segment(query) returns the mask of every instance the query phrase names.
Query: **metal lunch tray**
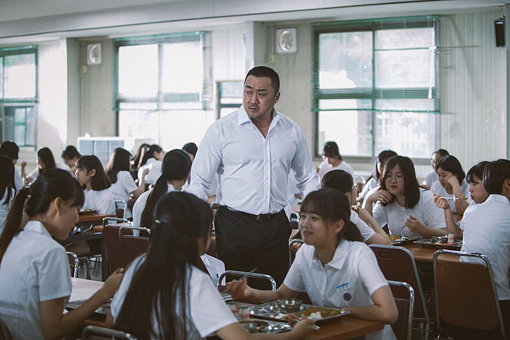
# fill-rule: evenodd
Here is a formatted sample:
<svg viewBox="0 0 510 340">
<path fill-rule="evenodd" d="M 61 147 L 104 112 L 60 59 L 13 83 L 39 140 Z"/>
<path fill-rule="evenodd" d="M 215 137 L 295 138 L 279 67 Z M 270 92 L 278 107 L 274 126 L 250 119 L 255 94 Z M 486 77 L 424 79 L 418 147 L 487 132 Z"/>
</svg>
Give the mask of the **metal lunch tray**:
<svg viewBox="0 0 510 340">
<path fill-rule="evenodd" d="M 285 321 L 280 321 L 272 319 L 266 319 L 263 321 L 266 321 L 269 325 L 267 331 L 264 333 L 272 333 L 274 334 L 286 332 L 290 331 L 293 327 Z M 254 318 L 250 318 L 246 320 L 261 320 L 261 318 L 258 319 Z"/>
<path fill-rule="evenodd" d="M 291 315 L 302 316 L 303 312 L 304 312 L 310 308 L 319 308 L 322 310 L 326 310 L 336 311 L 340 312 L 336 315 L 315 319 L 316 323 L 321 323 L 325 321 L 339 318 L 350 314 L 350 311 L 337 308 L 325 307 L 307 304 L 301 304 L 299 312 L 289 312 L 282 307 L 280 300 L 277 300 L 259 305 L 250 306 L 248 308 L 252 317 L 259 318 L 267 320 L 271 320 L 286 321 L 286 316 Z"/>
</svg>

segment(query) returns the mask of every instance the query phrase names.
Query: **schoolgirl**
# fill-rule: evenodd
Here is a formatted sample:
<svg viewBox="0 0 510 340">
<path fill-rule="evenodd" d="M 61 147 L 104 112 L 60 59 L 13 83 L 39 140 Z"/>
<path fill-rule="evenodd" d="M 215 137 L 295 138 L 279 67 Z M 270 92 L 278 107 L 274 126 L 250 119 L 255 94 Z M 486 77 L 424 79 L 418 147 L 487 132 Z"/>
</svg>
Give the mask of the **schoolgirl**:
<svg viewBox="0 0 510 340">
<path fill-rule="evenodd" d="M 13 201 L 16 194 L 15 177 L 15 169 L 14 165 L 9 157 L 1 155 L 0 158 L 0 197 L 0 233 L 2 232 L 7 215 L 11 207 Z"/>
<path fill-rule="evenodd" d="M 102 215 L 115 214 L 114 200 L 113 195 L 110 189 L 111 183 L 106 175 L 99 159 L 93 155 L 87 155 L 79 158 L 76 165 L 76 172 L 75 174 L 78 181 L 83 187 L 85 196 L 85 201 L 83 205 L 83 209 L 95 210 Z"/>
<path fill-rule="evenodd" d="M 362 190 L 358 196 L 357 201 L 362 202 L 367 194 L 372 190 L 376 188 L 380 185 L 380 178 L 387 160 L 392 157 L 398 154 L 392 150 L 383 150 L 378 154 L 376 159 L 373 165 L 371 177 L 367 181 L 363 187 Z"/>
<path fill-rule="evenodd" d="M 74 174 L 76 170 L 76 164 L 81 155 L 78 151 L 75 146 L 71 145 L 69 145 L 61 152 L 61 157 L 66 165 L 69 167 L 71 174 L 75 175 Z"/>
<path fill-rule="evenodd" d="M 115 201 L 123 201 L 127 203 L 132 196 L 134 200 L 145 191 L 145 182 L 144 177 L 149 172 L 148 168 L 143 174 L 137 187 L 130 173 L 131 163 L 131 154 L 126 150 L 122 148 L 117 148 L 113 151 L 107 166 L 105 172 L 112 184 L 111 189 Z M 131 212 L 128 210 L 126 217 L 131 217 Z"/>
<path fill-rule="evenodd" d="M 384 230 L 379 225 L 371 215 L 364 209 L 356 205 L 356 189 L 353 183 L 353 179 L 351 174 L 342 170 L 333 170 L 329 172 L 322 178 L 321 183 L 322 188 L 329 188 L 338 190 L 345 194 L 352 208 L 350 219 L 358 228 L 363 238 L 363 241 L 369 244 L 376 243 L 374 244 L 392 245 L 391 241 Z"/>
<path fill-rule="evenodd" d="M 362 240 L 359 231 L 350 220 L 350 206 L 344 194 L 334 189 L 322 189 L 308 194 L 301 205 L 300 229 L 303 237 L 304 243 L 298 251 L 295 259 L 282 285 L 275 291 L 258 290 L 248 286 L 245 280 L 240 281 L 234 280 L 227 283 L 227 291 L 235 298 L 242 298 L 258 303 L 265 301 L 295 297 L 301 292 L 306 292 L 314 305 L 348 309 L 356 318 L 375 320 L 390 324 L 396 321 L 398 313 L 391 291 L 372 251 Z M 396 339 L 390 325 L 386 325 L 382 331 L 367 335 L 366 339 Z"/>
<path fill-rule="evenodd" d="M 343 160 L 342 156 L 340 155 L 339 148 L 336 142 L 332 141 L 327 141 L 324 145 L 322 154 L 324 159 L 319 166 L 318 174 L 321 179 L 328 171 L 335 169 L 339 169 L 344 170 L 352 174 L 355 173 L 353 169 L 347 162 Z"/>
<path fill-rule="evenodd" d="M 39 175 L 48 169 L 56 168 L 55 160 L 51 150 L 46 147 L 41 147 L 37 152 L 37 157 L 38 167 L 32 172 L 27 176 L 25 172 L 25 168 L 27 164 L 26 162 L 21 162 L 20 166 L 21 174 L 25 184 L 29 184 L 36 180 Z"/>
<path fill-rule="evenodd" d="M 72 287 L 68 259 L 64 248 L 52 238 L 65 239 L 78 221 L 78 211 L 85 200 L 79 184 L 67 171 L 59 169 L 49 169 L 39 176 L 37 180 L 28 188 L 23 188 L 16 197 L 5 224 L 0 240 L 0 318 L 15 339 L 49 339 L 60 338 L 81 326 L 84 320 L 100 306 L 112 297 L 121 279 L 120 272 L 114 273 L 92 297 L 78 308 L 64 315 L 64 308 L 71 294 Z"/>
<path fill-rule="evenodd" d="M 380 190 L 366 199 L 372 203 L 376 203 L 372 214 L 375 219 L 381 226 L 388 225 L 390 234 L 415 238 L 420 236 L 428 238 L 437 235 L 442 235 L 446 234 L 445 222 L 442 211 L 434 205 L 433 196 L 431 192 L 420 187 L 417 180 L 413 163 L 408 157 L 400 156 L 394 156 L 387 161 L 383 173 L 383 177 Z"/>
<path fill-rule="evenodd" d="M 458 215 L 462 215 L 472 200 L 469 196 L 469 186 L 465 179 L 465 174 L 460 163 L 457 158 L 451 155 L 446 155 L 440 159 L 436 167 L 436 171 L 438 175 L 438 181 L 433 183 L 430 189 L 433 193 L 446 198 L 451 206 L 452 213 Z"/>
<path fill-rule="evenodd" d="M 191 167 L 191 160 L 185 151 L 178 149 L 173 149 L 165 154 L 162 164 L 162 174 L 157 180 L 153 188 L 140 195 L 133 207 L 133 226 L 150 226 L 152 223 L 152 213 L 158 199 L 166 193 L 172 191 L 180 191 L 188 178 Z"/>
<path fill-rule="evenodd" d="M 160 146 L 156 144 L 152 144 L 146 148 L 146 151 L 144 152 L 142 160 L 138 169 L 138 179 L 141 180 L 143 174 L 146 169 L 149 169 L 149 173 L 145 177 L 145 183 L 149 185 L 154 184 L 161 175 L 162 160 L 165 154 L 163 150 Z"/>
</svg>

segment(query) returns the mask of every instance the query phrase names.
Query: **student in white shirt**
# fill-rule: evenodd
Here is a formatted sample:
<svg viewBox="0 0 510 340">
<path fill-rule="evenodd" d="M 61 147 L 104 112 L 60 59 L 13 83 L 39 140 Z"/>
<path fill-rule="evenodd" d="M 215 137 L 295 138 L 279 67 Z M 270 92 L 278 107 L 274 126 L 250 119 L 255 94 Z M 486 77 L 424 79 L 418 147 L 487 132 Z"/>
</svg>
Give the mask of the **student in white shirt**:
<svg viewBox="0 0 510 340">
<path fill-rule="evenodd" d="M 148 185 L 154 184 L 161 175 L 161 163 L 165 153 L 161 147 L 156 144 L 152 144 L 146 148 L 142 160 L 138 169 L 138 179 L 141 180 L 146 169 L 149 169 L 149 173 L 145 175 L 145 183 Z"/>
<path fill-rule="evenodd" d="M 438 181 L 439 179 L 436 170 L 437 165 L 442 157 L 449 155 L 448 151 L 444 149 L 439 149 L 435 151 L 434 151 L 431 158 L 431 164 L 433 171 L 428 174 L 422 184 L 425 188 L 430 190 L 434 182 Z"/>
<path fill-rule="evenodd" d="M 460 163 L 457 158 L 451 155 L 443 156 L 438 163 L 436 169 L 439 179 L 433 183 L 430 189 L 433 193 L 446 198 L 450 204 L 452 212 L 458 215 L 462 215 L 471 201 L 469 197 L 469 186 L 465 179 L 465 174 Z"/>
<path fill-rule="evenodd" d="M 321 181 L 322 188 L 329 188 L 338 190 L 345 194 L 353 210 L 351 213 L 351 220 L 358 228 L 363 238 L 363 241 L 369 244 L 393 245 L 391 241 L 386 233 L 369 213 L 364 209 L 358 206 L 353 206 L 356 202 L 356 188 L 353 183 L 353 179 L 351 174 L 342 170 L 332 170 L 325 174 Z"/>
<path fill-rule="evenodd" d="M 380 190 L 366 199 L 371 202 L 377 202 L 372 212 L 373 216 L 380 226 L 388 225 L 390 234 L 415 238 L 421 236 L 427 238 L 437 235 L 446 235 L 444 218 L 441 210 L 434 205 L 433 196 L 431 192 L 420 187 L 417 180 L 413 163 L 410 158 L 402 156 L 394 156 L 388 160 L 385 166 Z"/>
<path fill-rule="evenodd" d="M 79 182 L 84 188 L 85 200 L 83 207 L 85 209 L 96 210 L 98 214 L 104 215 L 115 214 L 114 200 L 113 195 L 110 189 L 111 183 L 106 175 L 99 159 L 93 155 L 81 156 L 76 165 L 76 177 Z"/>
<path fill-rule="evenodd" d="M 27 163 L 23 161 L 20 164 L 21 175 L 26 185 L 31 183 L 36 180 L 39 175 L 43 172 L 48 169 L 56 168 L 55 160 L 51 150 L 46 147 L 41 147 L 37 152 L 37 159 L 38 167 L 28 175 L 26 175 L 25 170 Z"/>
<path fill-rule="evenodd" d="M 14 178 L 15 169 L 11 159 L 9 157 L 2 155 L 0 158 L 0 224 L 0 233 L 2 232 L 6 218 L 16 194 L 16 190 Z"/>
<path fill-rule="evenodd" d="M 0 320 L 4 322 L 15 339 L 52 339 L 61 338 L 81 327 L 85 319 L 112 297 L 121 280 L 120 271 L 113 274 L 95 294 L 78 308 L 67 313 L 62 313 L 71 293 L 72 286 L 68 259 L 64 248 L 52 238 L 66 239 L 78 220 L 78 212 L 84 200 L 83 192 L 79 184 L 67 171 L 59 169 L 49 169 L 39 176 L 30 188 L 23 188 L 16 197 L 0 238 Z"/>
<path fill-rule="evenodd" d="M 122 148 L 116 148 L 112 153 L 106 168 L 105 173 L 112 183 L 111 190 L 115 201 L 121 201 L 126 202 L 126 206 L 131 197 L 134 199 L 138 198 L 145 190 L 145 175 L 150 171 L 147 169 L 143 172 L 138 187 L 130 173 L 131 163 L 131 156 L 130 152 Z M 131 213 L 129 210 L 125 213 L 125 217 L 131 217 Z"/>
<path fill-rule="evenodd" d="M 173 149 L 165 154 L 162 164 L 162 174 L 156 182 L 153 188 L 143 193 L 137 200 L 133 208 L 133 225 L 147 227 L 152 224 L 153 216 L 153 211 L 157 201 L 161 197 L 166 193 L 172 191 L 180 191 L 188 179 L 191 166 L 191 161 L 187 153 L 179 149 Z"/>
<path fill-rule="evenodd" d="M 300 228 L 304 243 L 298 251 L 295 259 L 283 283 L 276 291 L 260 290 L 249 287 L 246 280 L 234 280 L 227 283 L 227 291 L 235 298 L 246 299 L 255 303 L 295 297 L 300 293 L 306 292 L 314 305 L 329 307 L 343 308 L 350 311 L 354 317 L 392 324 L 397 320 L 398 313 L 392 293 L 371 249 L 362 242 L 359 231 L 350 220 L 351 207 L 344 194 L 334 189 L 322 189 L 307 195 L 301 206 Z M 382 331 L 367 335 L 366 339 L 396 339 L 390 326 L 386 325 Z"/>
<path fill-rule="evenodd" d="M 163 195 L 154 209 L 154 221 L 151 225 L 151 245 L 147 254 L 139 257 L 130 265 L 120 286 L 112 301 L 111 312 L 106 319 L 107 323 L 141 338 L 182 339 L 200 339 L 214 333 L 222 339 L 293 339 L 303 337 L 310 332 L 311 320 L 300 321 L 289 333 L 272 335 L 262 334 L 250 334 L 239 325 L 236 319 L 207 275 L 198 268 L 199 256 L 205 252 L 210 241 L 210 229 L 212 222 L 212 213 L 207 203 L 193 195 L 185 192 L 173 192 Z"/>
<path fill-rule="evenodd" d="M 324 144 L 323 149 L 323 157 L 324 159 L 319 166 L 319 177 L 321 178 L 329 171 L 335 169 L 339 169 L 348 172 L 352 175 L 354 175 L 354 171 L 352 167 L 345 161 L 343 159 L 339 152 L 339 148 L 336 142 L 332 141 L 329 141 Z"/>
<path fill-rule="evenodd" d="M 392 150 L 383 150 L 378 154 L 376 159 L 373 165 L 372 172 L 371 176 L 365 184 L 357 199 L 358 202 L 362 202 L 369 191 L 379 186 L 380 184 L 380 178 L 387 160 L 392 157 L 398 154 Z"/>
<path fill-rule="evenodd" d="M 82 156 L 78 151 L 75 146 L 71 145 L 69 145 L 61 152 L 61 157 L 66 165 L 68 166 L 72 175 L 74 175 L 74 174 L 76 170 L 76 164 L 79 158 Z"/>
<path fill-rule="evenodd" d="M 0 146 L 0 155 L 4 155 L 10 158 L 13 163 L 15 167 L 15 184 L 17 191 L 21 190 L 24 186 L 23 180 L 20 175 L 20 169 L 16 166 L 19 156 L 19 148 L 15 142 L 11 141 L 3 141 Z"/>
<path fill-rule="evenodd" d="M 492 267 L 496 289 L 502 312 L 506 333 L 510 332 L 510 231 L 510 160 L 501 159 L 485 165 L 483 176 L 483 184 L 486 191 L 489 195 L 485 201 L 469 206 L 458 225 L 454 219 L 449 202 L 439 197 L 435 197 L 436 204 L 444 210 L 449 231 L 459 235 L 459 229 L 462 230 L 463 240 L 461 251 L 486 255 Z"/>
</svg>

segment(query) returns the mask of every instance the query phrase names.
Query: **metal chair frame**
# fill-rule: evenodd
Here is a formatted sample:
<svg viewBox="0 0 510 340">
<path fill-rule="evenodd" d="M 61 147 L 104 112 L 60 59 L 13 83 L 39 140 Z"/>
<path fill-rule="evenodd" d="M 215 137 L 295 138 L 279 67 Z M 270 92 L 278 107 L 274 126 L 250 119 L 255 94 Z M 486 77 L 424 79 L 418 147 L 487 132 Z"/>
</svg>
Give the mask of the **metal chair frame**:
<svg viewBox="0 0 510 340">
<path fill-rule="evenodd" d="M 226 276 L 229 275 L 241 277 L 245 277 L 244 276 L 252 278 L 262 279 L 266 280 L 270 282 L 272 287 L 272 291 L 276 291 L 277 287 L 277 285 L 275 279 L 271 276 L 267 274 L 256 273 L 252 273 L 243 271 L 231 270 L 226 270 L 225 272 L 221 274 L 217 282 L 217 287 L 220 287 L 224 279 L 226 279 Z"/>
<path fill-rule="evenodd" d="M 293 260 L 292 254 L 292 250 L 294 245 L 299 243 L 301 247 L 301 245 L 305 242 L 301 239 L 293 239 L 289 241 L 289 267 L 291 266 L 294 259 Z"/>
<path fill-rule="evenodd" d="M 81 339 L 85 340 L 90 339 L 89 336 L 96 335 L 104 336 L 110 339 L 119 339 L 136 340 L 138 339 L 129 333 L 118 330 L 107 328 L 96 326 L 90 326 L 85 327 L 82 331 L 81 335 Z"/>
<path fill-rule="evenodd" d="M 407 289 L 409 293 L 409 303 L 407 323 L 406 332 L 406 340 L 411 340 L 412 338 L 413 313 L 414 311 L 415 292 L 413 288 L 409 283 L 405 282 L 388 280 L 388 284 L 391 286 L 401 286 L 407 288 Z M 399 317 L 400 319 L 400 314 Z"/>
<path fill-rule="evenodd" d="M 76 278 L 78 277 L 79 259 L 76 253 L 67 251 L 66 253 L 67 255 L 72 257 L 74 262 L 72 277 Z"/>
<path fill-rule="evenodd" d="M 439 312 L 439 298 L 437 292 L 438 285 L 437 282 L 437 258 L 441 255 L 445 254 L 476 258 L 481 260 L 485 263 L 490 281 L 491 286 L 493 295 L 495 299 L 494 301 L 496 312 L 498 316 L 499 329 L 504 339 L 507 339 L 505 332 L 503 320 L 496 289 L 494 279 L 491 263 L 485 255 L 478 253 L 468 253 L 454 250 L 440 249 L 434 253 L 433 258 L 434 287 L 435 293 L 435 309 L 437 329 L 440 331 L 436 339 L 439 339 L 441 335 L 441 322 Z"/>
<path fill-rule="evenodd" d="M 119 229 L 119 241 L 124 235 L 122 231 L 128 230 L 133 231 L 142 231 L 147 232 L 150 237 L 151 231 L 149 228 L 143 227 L 136 227 L 129 225 L 131 226 L 120 226 Z"/>
</svg>

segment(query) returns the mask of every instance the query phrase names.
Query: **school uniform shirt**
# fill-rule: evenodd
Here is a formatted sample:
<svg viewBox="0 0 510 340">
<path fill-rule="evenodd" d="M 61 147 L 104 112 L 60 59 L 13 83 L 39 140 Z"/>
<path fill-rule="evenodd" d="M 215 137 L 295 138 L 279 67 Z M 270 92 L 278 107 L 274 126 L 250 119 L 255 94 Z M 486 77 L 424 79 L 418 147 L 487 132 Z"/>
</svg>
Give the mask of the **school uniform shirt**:
<svg viewBox="0 0 510 340">
<path fill-rule="evenodd" d="M 364 199 L 368 192 L 373 189 L 379 186 L 378 180 L 372 177 L 370 180 L 365 183 L 362 190 L 358 196 L 358 199 Z"/>
<path fill-rule="evenodd" d="M 114 198 L 110 188 L 99 190 L 100 191 L 93 190 L 89 190 L 85 189 L 84 192 L 85 200 L 84 204 L 82 208 L 85 209 L 96 210 L 98 214 L 103 215 L 111 215 L 115 214 Z"/>
<path fill-rule="evenodd" d="M 5 205 L 5 201 L 8 195 L 8 190 L 6 189 L 1 199 L 0 200 L 0 234 L 2 233 L 4 226 L 5 221 L 13 202 L 16 193 L 14 189 L 11 189 L 11 196 L 9 201 Z"/>
<path fill-rule="evenodd" d="M 364 243 L 342 240 L 336 248 L 333 259 L 323 266 L 312 245 L 303 244 L 300 248 L 284 281 L 285 286 L 296 292 L 306 292 L 310 297 L 312 304 L 327 307 L 343 308 L 350 307 L 361 307 L 373 305 L 371 295 L 378 289 L 388 285 L 386 280 L 379 267 L 373 251 Z M 367 335 L 365 339 L 396 339 L 390 325 L 385 325 L 382 331 Z"/>
<path fill-rule="evenodd" d="M 363 208 L 366 209 L 368 208 L 368 202 L 367 198 L 378 191 L 380 188 L 379 182 L 376 186 L 368 191 L 365 195 L 364 198 L 362 205 Z M 375 202 L 373 205 L 375 206 Z M 372 208 L 373 210 L 373 207 Z"/>
<path fill-rule="evenodd" d="M 435 229 L 442 228 L 446 226 L 443 210 L 435 206 L 432 193 L 428 190 L 420 188 L 420 198 L 418 202 L 414 207 L 410 209 L 400 206 L 395 198 L 391 203 L 384 206 L 379 202 L 376 203 L 373 209 L 373 216 L 380 226 L 387 224 L 391 235 L 392 234 L 414 238 L 420 237 L 422 235 L 409 231 L 406 222 L 410 215 L 411 215 L 418 219 L 421 223 L 430 228 Z"/>
<path fill-rule="evenodd" d="M 449 194 L 439 181 L 440 180 L 438 180 L 434 182 L 430 188 L 431 192 L 440 196 L 446 198 L 450 206 L 452 213 L 456 213 L 456 209 L 453 197 L 453 194 Z M 463 180 L 461 185 L 461 189 L 463 196 L 467 198 L 467 202 L 470 203 L 472 200 L 469 193 L 469 184 L 464 180 Z"/>
<path fill-rule="evenodd" d="M 130 198 L 132 193 L 138 189 L 138 188 L 133 179 L 129 171 L 119 171 L 117 174 L 117 181 L 114 183 L 112 183 L 110 188 L 114 197 L 114 201 L 123 201 L 127 203 Z M 126 209 L 125 216 L 127 218 L 131 217 L 131 213 L 129 209 Z"/>
<path fill-rule="evenodd" d="M 71 294 L 72 286 L 68 260 L 65 249 L 60 244 L 53 240 L 50 234 L 39 221 L 29 221 L 21 232 L 13 238 L 2 260 L 0 268 L 0 318 L 7 326 L 14 339 L 43 339 L 39 303 L 44 301 L 65 298 L 64 307 Z"/>
<path fill-rule="evenodd" d="M 499 300 L 510 300 L 510 288 L 509 279 L 510 257 L 510 202 L 506 196 L 494 194 L 490 194 L 485 202 L 479 204 L 471 205 L 467 208 L 459 225 L 463 232 L 463 243 L 461 251 L 472 253 L 480 253 L 486 255 L 492 267 L 497 292 Z M 462 257 L 462 261 L 478 261 L 478 260 Z"/>
<path fill-rule="evenodd" d="M 439 180 L 439 178 L 436 172 L 434 171 L 433 171 L 427 175 L 424 182 L 430 188 L 432 187 L 433 183 Z"/>
<path fill-rule="evenodd" d="M 144 210 L 149 196 L 153 189 L 154 188 L 152 188 L 147 191 L 141 194 L 137 199 L 133 207 L 133 226 L 137 227 L 141 227 L 140 223 L 142 214 Z M 167 192 L 176 191 L 174 187 L 170 184 L 167 184 L 168 187 Z M 141 226 L 143 227 L 149 227 L 151 226 Z"/>
<path fill-rule="evenodd" d="M 193 321 L 186 340 L 202 339 L 222 328 L 237 322 L 235 317 L 224 301 L 217 289 L 214 285 L 209 276 L 196 267 L 190 266 L 191 274 L 189 277 L 189 285 L 188 298 L 190 310 L 188 312 L 187 319 Z M 111 312 L 115 322 L 119 314 L 130 284 L 136 272 L 145 260 L 146 255 L 142 255 L 134 260 L 128 268 L 118 289 L 111 303 Z M 158 320 L 153 316 L 152 320 L 154 332 L 159 335 L 159 331 L 157 328 Z M 176 297 L 176 301 L 180 301 L 180 297 Z M 179 311 L 179 306 L 176 306 L 176 310 Z"/>
<path fill-rule="evenodd" d="M 158 178 L 161 176 L 162 172 L 161 168 L 162 166 L 162 161 L 159 161 L 154 158 L 149 158 L 146 163 L 141 167 L 139 168 L 138 173 L 138 178 L 141 179 L 143 173 L 146 168 L 148 168 L 150 172 L 146 175 L 145 180 L 145 184 L 149 185 L 151 184 L 155 184 Z"/>
<path fill-rule="evenodd" d="M 216 286 L 217 282 L 219 278 L 225 271 L 225 267 L 224 262 L 215 257 L 211 256 L 207 254 L 203 254 L 202 256 L 201 254 L 201 259 L 211 278 L 215 286 Z"/>
<path fill-rule="evenodd" d="M 232 209 L 252 214 L 276 213 L 287 207 L 287 187 L 289 172 L 294 170 L 299 188 L 305 195 L 320 188 L 320 184 L 315 169 L 304 135 L 298 124 L 275 109 L 273 111 L 273 118 L 265 138 L 251 120 L 242 106 L 237 110 L 218 120 L 209 127 L 199 146 L 197 154 L 192 165 L 190 187 L 186 190 L 205 200 L 215 176 L 219 177 L 217 202 Z"/>
<path fill-rule="evenodd" d="M 322 179 L 323 176 L 328 172 L 332 170 L 343 170 L 349 173 L 354 177 L 354 171 L 352 167 L 345 161 L 340 161 L 342 162 L 338 165 L 334 167 L 330 164 L 328 163 L 327 159 L 321 162 L 319 166 L 319 177 Z"/>
<path fill-rule="evenodd" d="M 372 237 L 375 233 L 375 231 L 365 222 L 359 217 L 358 213 L 352 210 L 351 209 L 351 214 L 350 219 L 356 226 L 359 230 L 363 238 L 364 243 L 365 242 Z"/>
<path fill-rule="evenodd" d="M 21 190 L 24 186 L 24 184 L 23 180 L 20 175 L 20 170 L 18 166 L 15 166 L 14 180 L 16 189 L 17 191 Z"/>
</svg>

